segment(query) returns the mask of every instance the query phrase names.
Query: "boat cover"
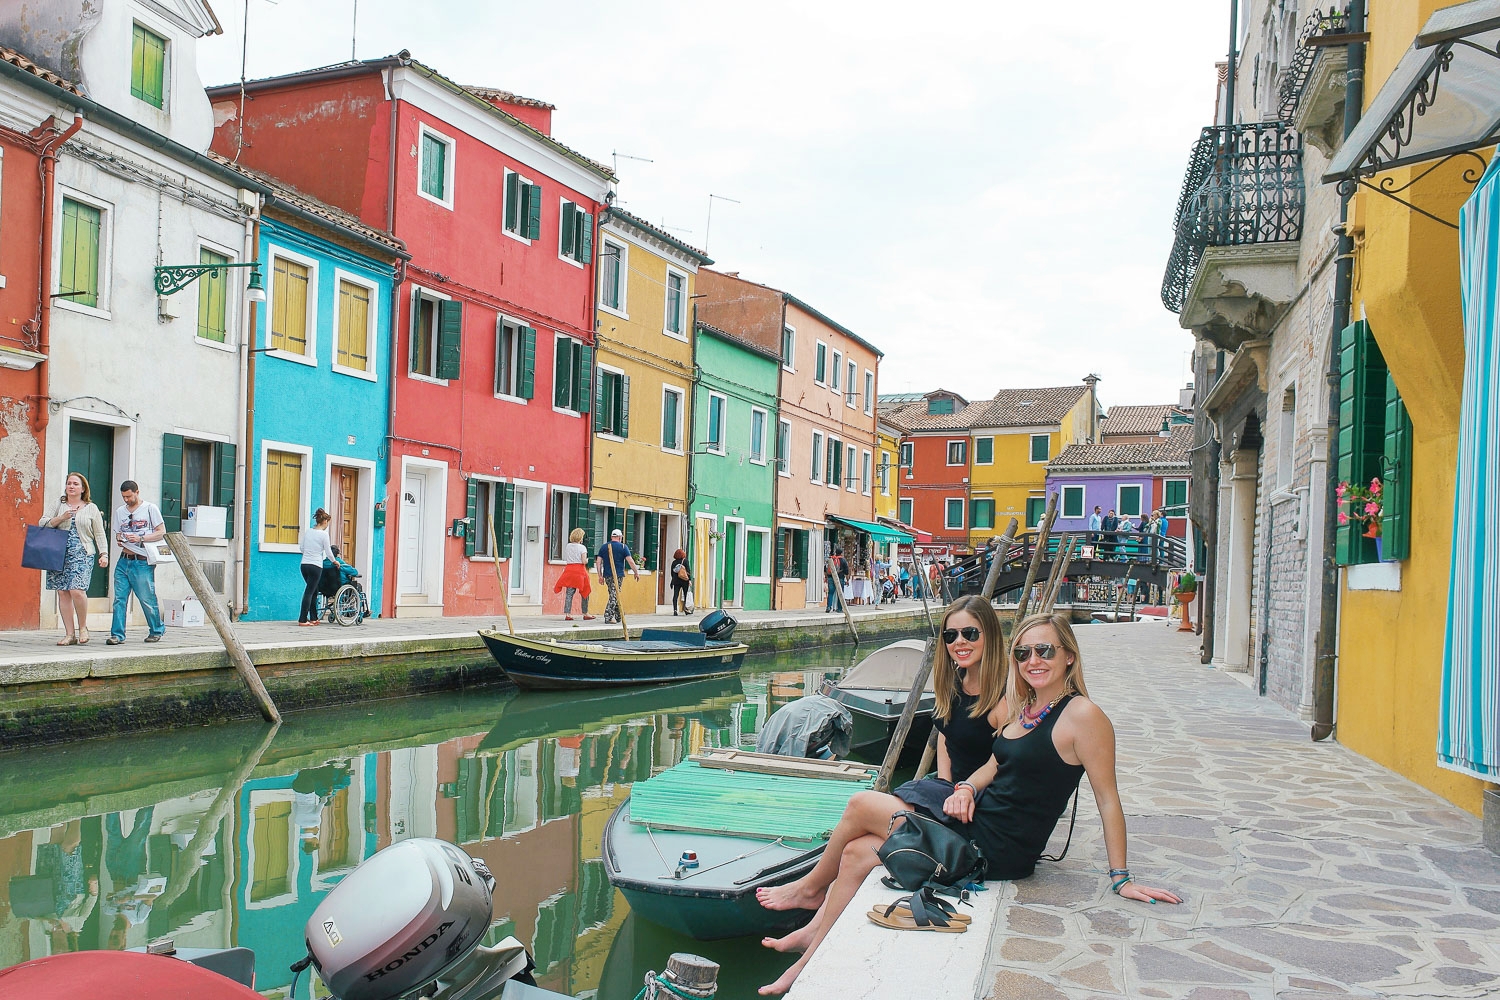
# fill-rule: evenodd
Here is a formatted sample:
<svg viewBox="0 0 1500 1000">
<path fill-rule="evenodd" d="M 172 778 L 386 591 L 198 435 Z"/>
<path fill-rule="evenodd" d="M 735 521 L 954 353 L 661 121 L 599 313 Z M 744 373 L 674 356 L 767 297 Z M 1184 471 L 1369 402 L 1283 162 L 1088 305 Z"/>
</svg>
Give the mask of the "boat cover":
<svg viewBox="0 0 1500 1000">
<path fill-rule="evenodd" d="M 853 719 L 848 710 L 831 698 L 820 695 L 810 695 L 784 705 L 770 716 L 763 725 L 757 738 L 756 747 L 757 752 L 796 757 L 809 757 L 826 746 L 833 757 L 846 757 L 852 747 Z"/>
<path fill-rule="evenodd" d="M 922 640 L 908 639 L 897 641 L 873 652 L 848 671 L 838 684 L 838 688 L 873 690 L 909 691 L 920 669 L 926 646 Z M 932 681 L 929 674 L 927 691 L 932 691 Z"/>
<path fill-rule="evenodd" d="M 812 842 L 826 838 L 838 821 L 851 795 L 872 786 L 873 777 L 867 781 L 798 777 L 708 768 L 687 760 L 662 773 L 631 787 L 630 816 L 631 822 L 664 829 L 688 829 L 721 834 L 775 838 L 790 842 Z"/>
</svg>

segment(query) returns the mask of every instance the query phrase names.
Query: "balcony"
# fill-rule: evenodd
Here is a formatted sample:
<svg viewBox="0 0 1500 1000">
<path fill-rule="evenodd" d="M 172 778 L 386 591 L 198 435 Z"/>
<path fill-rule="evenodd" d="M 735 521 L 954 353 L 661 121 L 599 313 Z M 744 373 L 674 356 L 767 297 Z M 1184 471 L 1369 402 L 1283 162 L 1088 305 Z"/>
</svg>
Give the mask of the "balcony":
<svg viewBox="0 0 1500 1000">
<path fill-rule="evenodd" d="M 1291 124 L 1277 121 L 1206 127 L 1194 147 L 1176 212 L 1176 233 L 1161 291 L 1164 306 L 1180 316 L 1181 325 L 1231 352 L 1245 341 L 1265 337 L 1295 293 L 1297 260 L 1304 212 L 1301 136 Z"/>
<path fill-rule="evenodd" d="M 1304 23 L 1292 64 L 1281 80 L 1279 91 L 1281 120 L 1293 123 L 1311 145 L 1330 158 L 1342 140 L 1347 52 L 1346 46 L 1318 44 L 1323 36 L 1345 34 L 1349 29 L 1348 13 L 1332 10 L 1326 14 L 1314 9 Z"/>
</svg>

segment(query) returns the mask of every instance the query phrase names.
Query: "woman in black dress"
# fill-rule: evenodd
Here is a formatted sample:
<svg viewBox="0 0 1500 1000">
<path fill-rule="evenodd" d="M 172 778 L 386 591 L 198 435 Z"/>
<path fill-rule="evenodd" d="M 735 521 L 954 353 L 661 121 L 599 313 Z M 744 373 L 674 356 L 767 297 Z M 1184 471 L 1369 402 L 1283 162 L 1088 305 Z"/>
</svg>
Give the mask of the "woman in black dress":
<svg viewBox="0 0 1500 1000">
<path fill-rule="evenodd" d="M 954 795 L 978 800 L 964 805 L 957 817 L 944 805 L 952 826 L 977 842 L 988 863 L 988 878 L 1019 879 L 1031 874 L 1048 838 L 1082 777 L 1087 773 L 1103 825 L 1111 888 L 1120 896 L 1144 902 L 1182 902 L 1174 893 L 1134 883 L 1126 863 L 1126 826 L 1116 784 L 1114 731 L 1106 715 L 1086 695 L 1079 648 L 1066 615 L 1031 615 L 1020 623 L 1012 640 L 1010 681 L 1002 726 L 992 744 L 993 757 L 956 788 Z M 768 910 L 817 909 L 819 914 L 806 927 L 768 944 L 781 950 L 804 950 L 803 956 L 774 983 L 761 988 L 762 995 L 785 994 L 871 870 L 880 864 L 876 853 L 905 803 L 896 796 L 861 791 L 852 797 L 819 862 L 805 877 L 786 885 L 757 890 L 758 899 Z"/>
</svg>

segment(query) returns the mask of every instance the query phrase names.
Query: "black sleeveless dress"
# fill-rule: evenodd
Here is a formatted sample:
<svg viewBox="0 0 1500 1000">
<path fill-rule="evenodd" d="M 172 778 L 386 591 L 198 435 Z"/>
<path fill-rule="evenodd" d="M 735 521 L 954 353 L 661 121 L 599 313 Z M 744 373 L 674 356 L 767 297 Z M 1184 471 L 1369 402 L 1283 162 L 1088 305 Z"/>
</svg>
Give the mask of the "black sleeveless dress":
<svg viewBox="0 0 1500 1000">
<path fill-rule="evenodd" d="M 933 725 L 943 735 L 950 762 L 953 781 L 965 780 L 990 759 L 995 733 L 987 717 L 971 718 L 970 712 L 978 701 L 978 695 L 968 695 L 960 690 L 952 702 L 948 719 L 944 721 L 934 716 Z M 954 784 L 934 776 L 905 783 L 892 793 L 917 810 L 938 819 L 946 820 L 942 805 L 953 792 Z"/>
<path fill-rule="evenodd" d="M 1086 771 L 1082 765 L 1069 765 L 1059 756 L 1052 738 L 1052 730 L 1073 695 L 1065 696 L 1038 726 L 1013 740 L 997 734 L 992 745 L 998 767 L 996 775 L 977 804 L 973 821 L 964 825 L 947 818 L 946 823 L 976 842 L 988 863 L 988 878 L 1002 880 L 1022 879 L 1032 874 L 1051 834 Z"/>
</svg>

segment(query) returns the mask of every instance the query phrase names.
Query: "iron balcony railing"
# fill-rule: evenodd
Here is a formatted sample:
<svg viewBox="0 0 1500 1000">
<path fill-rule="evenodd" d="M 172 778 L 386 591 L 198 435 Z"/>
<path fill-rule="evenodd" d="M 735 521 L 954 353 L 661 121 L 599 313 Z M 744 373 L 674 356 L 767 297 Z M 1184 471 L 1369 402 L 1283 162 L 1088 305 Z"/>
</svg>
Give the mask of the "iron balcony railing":
<svg viewBox="0 0 1500 1000">
<path fill-rule="evenodd" d="M 1303 221 L 1304 201 L 1301 134 L 1287 122 L 1273 121 L 1204 128 L 1192 152 L 1175 218 L 1175 238 L 1161 289 L 1162 302 L 1172 313 L 1180 313 L 1197 272 L 1204 250 L 1210 247 L 1237 246 L 1300 240 Z"/>
<path fill-rule="evenodd" d="M 1347 12 L 1334 9 L 1325 14 L 1320 9 L 1314 9 L 1305 22 L 1290 66 L 1282 77 L 1279 87 L 1280 117 L 1283 121 L 1292 122 L 1321 47 L 1307 44 L 1314 37 L 1327 34 L 1341 34 L 1348 31 L 1349 22 Z"/>
</svg>

